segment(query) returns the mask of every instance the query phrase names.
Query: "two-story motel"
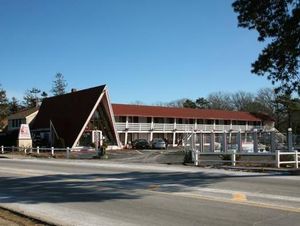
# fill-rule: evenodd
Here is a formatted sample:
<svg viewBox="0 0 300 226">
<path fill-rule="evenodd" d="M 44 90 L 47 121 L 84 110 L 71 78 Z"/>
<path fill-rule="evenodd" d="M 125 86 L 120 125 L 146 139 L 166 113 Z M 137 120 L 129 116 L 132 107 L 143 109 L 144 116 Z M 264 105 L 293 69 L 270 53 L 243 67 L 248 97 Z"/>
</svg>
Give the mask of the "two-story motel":
<svg viewBox="0 0 300 226">
<path fill-rule="evenodd" d="M 63 147 L 76 147 L 93 145 L 92 134 L 99 130 L 108 140 L 110 145 L 119 147 L 126 146 L 136 139 L 144 138 L 150 141 L 155 137 L 167 138 L 170 145 L 176 146 L 183 138 L 187 133 L 223 133 L 224 131 L 233 132 L 240 131 L 245 134 L 255 129 L 264 130 L 268 130 L 274 127 L 272 119 L 263 115 L 252 114 L 248 112 L 229 111 L 208 109 L 197 109 L 166 107 L 133 105 L 125 104 L 111 104 L 110 101 L 107 87 L 104 85 L 45 99 L 39 109 L 37 108 L 21 112 L 10 116 L 8 130 L 16 130 L 21 123 L 32 122 L 30 126 L 34 134 L 42 138 L 48 145 L 55 146 L 58 144 Z"/>
<path fill-rule="evenodd" d="M 115 118 L 117 131 L 121 142 L 124 146 L 136 139 L 146 139 L 150 142 L 154 137 L 167 138 L 171 145 L 176 146 L 184 136 L 184 134 L 193 132 L 196 133 L 223 133 L 224 131 L 231 132 L 241 131 L 241 133 L 246 133 L 252 131 L 253 129 L 264 130 L 268 130 L 274 127 L 274 124 L 272 120 L 264 115 L 252 114 L 248 112 L 229 111 L 208 109 L 201 109 L 179 108 L 170 107 L 150 106 L 119 104 L 114 104 L 112 105 Z"/>
</svg>

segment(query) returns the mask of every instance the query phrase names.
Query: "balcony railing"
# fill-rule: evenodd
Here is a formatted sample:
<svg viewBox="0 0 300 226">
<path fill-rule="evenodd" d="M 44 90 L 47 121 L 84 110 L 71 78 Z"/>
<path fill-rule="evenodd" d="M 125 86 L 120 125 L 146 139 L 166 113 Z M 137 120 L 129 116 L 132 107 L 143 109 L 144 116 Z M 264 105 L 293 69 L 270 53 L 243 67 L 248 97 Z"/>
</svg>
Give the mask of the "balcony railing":
<svg viewBox="0 0 300 226">
<path fill-rule="evenodd" d="M 153 131 L 160 131 L 171 132 L 176 130 L 178 132 L 192 131 L 196 130 L 209 131 L 215 130 L 216 131 L 225 131 L 223 130 L 230 131 L 228 130 L 240 131 L 238 130 L 245 131 L 250 130 L 255 128 L 259 129 L 263 129 L 262 128 L 261 126 L 247 125 L 223 125 L 201 124 L 189 124 L 157 123 L 132 123 L 118 122 L 117 121 L 116 126 L 117 131 L 121 132 L 122 131 L 135 131 L 139 132 L 144 131 L 142 132 Z"/>
</svg>

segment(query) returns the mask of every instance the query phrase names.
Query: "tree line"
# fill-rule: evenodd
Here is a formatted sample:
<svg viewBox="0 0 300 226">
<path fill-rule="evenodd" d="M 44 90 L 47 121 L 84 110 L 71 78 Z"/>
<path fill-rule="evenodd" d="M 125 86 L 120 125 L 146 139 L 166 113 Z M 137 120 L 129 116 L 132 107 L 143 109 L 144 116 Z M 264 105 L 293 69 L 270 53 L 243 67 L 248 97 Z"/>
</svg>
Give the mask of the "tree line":
<svg viewBox="0 0 300 226">
<path fill-rule="evenodd" d="M 201 109 L 213 109 L 235 111 L 242 111 L 254 113 L 271 117 L 275 122 L 275 127 L 281 131 L 285 131 L 289 128 L 292 128 L 296 133 L 300 134 L 300 99 L 287 94 L 279 94 L 274 89 L 268 88 L 262 88 L 255 93 L 240 91 L 234 93 L 218 92 L 211 93 L 206 97 L 200 97 L 196 99 L 190 99 L 184 98 L 165 103 L 157 103 L 156 105 L 162 106 Z"/>
<path fill-rule="evenodd" d="M 7 96 L 6 91 L 2 86 L 0 83 L 0 131 L 4 125 L 4 124 L 3 120 L 9 115 L 13 114 L 21 110 L 35 107 L 39 105 L 43 99 L 48 97 L 48 93 L 38 88 L 34 87 L 25 91 L 22 102 L 21 100 L 20 102 L 16 97 L 12 97 L 10 100 Z M 62 73 L 57 73 L 54 78 L 50 92 L 54 96 L 65 94 L 66 92 L 67 83 Z"/>
</svg>

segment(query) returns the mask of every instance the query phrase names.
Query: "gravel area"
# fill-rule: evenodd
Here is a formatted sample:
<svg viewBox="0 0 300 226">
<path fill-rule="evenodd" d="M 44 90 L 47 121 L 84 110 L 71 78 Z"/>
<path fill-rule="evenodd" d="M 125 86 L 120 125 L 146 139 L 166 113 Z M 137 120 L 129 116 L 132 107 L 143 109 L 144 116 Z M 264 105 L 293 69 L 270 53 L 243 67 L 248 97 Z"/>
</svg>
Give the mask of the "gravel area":
<svg viewBox="0 0 300 226">
<path fill-rule="evenodd" d="M 0 225 L 15 226 L 48 226 L 48 224 L 44 224 L 37 221 L 33 219 L 27 217 L 20 214 L 16 214 L 12 212 L 5 209 L 0 208 Z"/>
</svg>

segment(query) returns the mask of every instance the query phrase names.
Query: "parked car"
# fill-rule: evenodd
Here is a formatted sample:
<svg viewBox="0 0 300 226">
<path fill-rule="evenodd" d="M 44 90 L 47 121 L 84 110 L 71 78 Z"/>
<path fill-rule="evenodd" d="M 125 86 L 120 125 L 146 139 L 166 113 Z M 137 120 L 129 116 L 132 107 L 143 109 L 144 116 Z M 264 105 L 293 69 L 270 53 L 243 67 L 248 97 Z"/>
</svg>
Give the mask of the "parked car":
<svg viewBox="0 0 300 226">
<path fill-rule="evenodd" d="M 152 148 L 155 149 L 166 149 L 167 146 L 165 141 L 161 138 L 154 138 L 151 143 Z"/>
<path fill-rule="evenodd" d="M 144 139 L 136 139 L 138 140 L 134 140 L 132 143 L 132 148 L 137 149 L 147 149 L 151 148 L 151 147 L 148 141 Z"/>
</svg>

